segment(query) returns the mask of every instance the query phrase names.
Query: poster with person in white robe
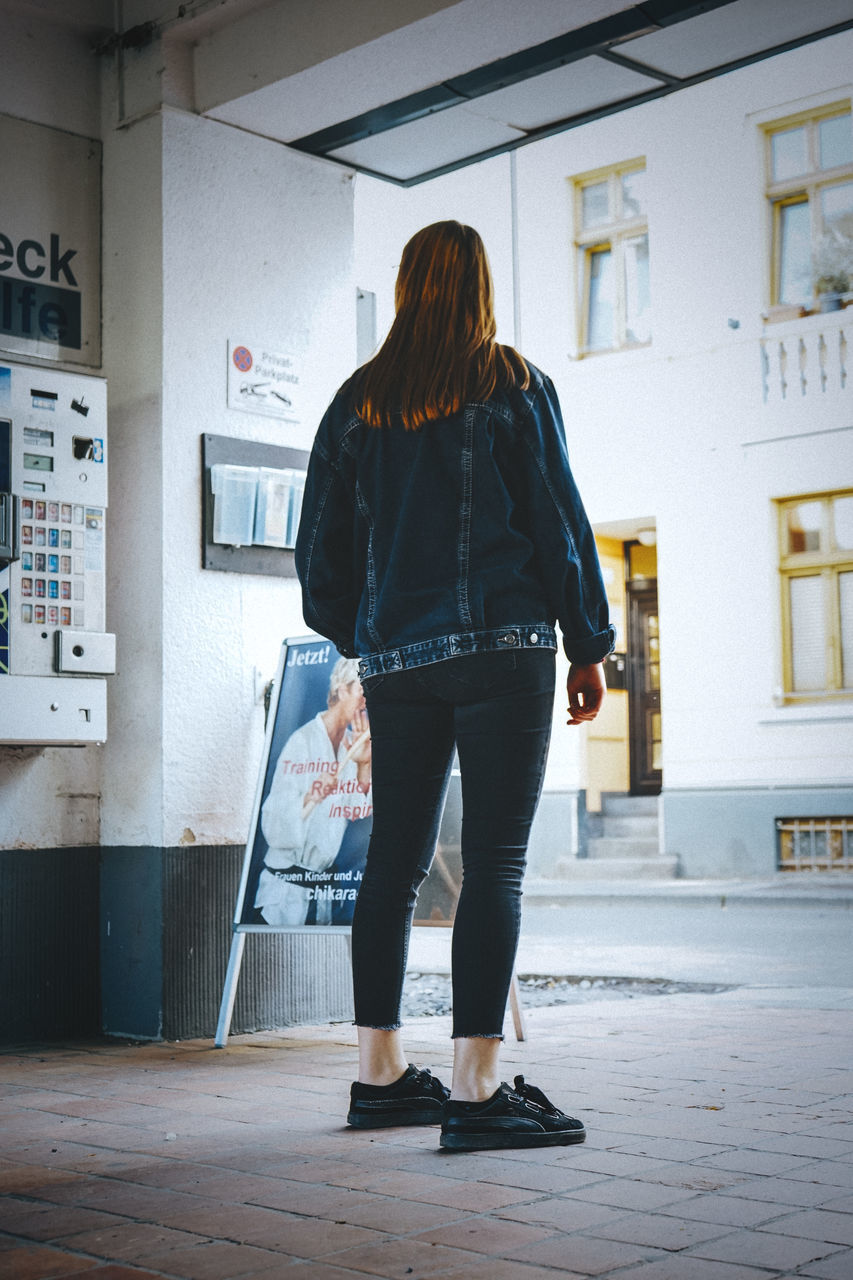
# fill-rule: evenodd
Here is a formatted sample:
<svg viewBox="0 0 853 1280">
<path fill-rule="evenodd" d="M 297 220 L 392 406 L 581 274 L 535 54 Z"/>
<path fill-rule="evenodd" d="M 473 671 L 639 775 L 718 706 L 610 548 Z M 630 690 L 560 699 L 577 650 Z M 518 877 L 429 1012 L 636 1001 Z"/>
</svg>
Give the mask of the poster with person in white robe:
<svg viewBox="0 0 853 1280">
<path fill-rule="evenodd" d="M 278 695 L 274 700 L 274 719 L 255 826 L 239 924 L 277 929 L 350 925 L 364 866 L 371 825 L 372 805 L 370 732 L 356 659 L 343 658 L 327 640 L 291 641 L 285 648 Z"/>
</svg>

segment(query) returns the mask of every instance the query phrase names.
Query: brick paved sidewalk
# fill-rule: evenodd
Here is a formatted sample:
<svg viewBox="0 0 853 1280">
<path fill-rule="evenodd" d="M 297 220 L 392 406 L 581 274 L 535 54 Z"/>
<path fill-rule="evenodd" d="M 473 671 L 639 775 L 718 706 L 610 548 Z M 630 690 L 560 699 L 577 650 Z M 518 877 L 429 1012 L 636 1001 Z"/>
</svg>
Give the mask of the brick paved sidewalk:
<svg viewBox="0 0 853 1280">
<path fill-rule="evenodd" d="M 526 1043 L 506 1039 L 506 1076 L 519 1071 L 588 1123 L 585 1146 L 475 1155 L 439 1153 L 436 1130 L 347 1131 L 343 1126 L 355 1039 L 349 1025 L 237 1037 L 222 1051 L 205 1042 L 149 1045 L 101 1044 L 15 1052 L 1 1057 L 0 1276 L 13 1280 L 89 1275 L 95 1280 L 172 1277 L 188 1280 L 234 1280 L 244 1276 L 306 1280 L 457 1277 L 467 1280 L 541 1280 L 558 1275 L 628 1280 L 755 1280 L 799 1276 L 836 1280 L 853 1279 L 853 999 L 850 992 L 742 992 L 656 997 L 530 1011 Z M 449 1063 L 449 1020 L 440 1017 L 412 1024 L 410 1057 L 440 1070 Z"/>
</svg>

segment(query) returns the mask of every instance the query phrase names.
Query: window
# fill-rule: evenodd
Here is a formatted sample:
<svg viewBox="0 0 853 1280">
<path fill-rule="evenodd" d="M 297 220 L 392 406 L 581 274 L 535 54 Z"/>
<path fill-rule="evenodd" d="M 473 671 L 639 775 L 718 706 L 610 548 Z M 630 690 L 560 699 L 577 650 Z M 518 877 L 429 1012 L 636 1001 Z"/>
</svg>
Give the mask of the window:
<svg viewBox="0 0 853 1280">
<path fill-rule="evenodd" d="M 788 701 L 853 695 L 853 489 L 835 493 L 797 498 L 778 502 L 782 599 L 784 691 Z"/>
<path fill-rule="evenodd" d="M 853 128 L 849 103 L 773 125 L 767 131 L 767 192 L 772 215 L 772 305 L 811 307 L 820 293 L 845 293 L 853 288 Z"/>
<path fill-rule="evenodd" d="M 575 179 L 575 236 L 581 293 L 581 344 L 584 352 L 596 352 L 646 344 L 651 340 L 649 274 L 649 249 L 646 206 L 646 172 L 643 161 L 636 161 Z"/>
<path fill-rule="evenodd" d="M 836 816 L 836 817 L 776 819 L 776 825 L 779 837 L 778 869 L 782 871 L 853 871 L 853 817 Z"/>
</svg>

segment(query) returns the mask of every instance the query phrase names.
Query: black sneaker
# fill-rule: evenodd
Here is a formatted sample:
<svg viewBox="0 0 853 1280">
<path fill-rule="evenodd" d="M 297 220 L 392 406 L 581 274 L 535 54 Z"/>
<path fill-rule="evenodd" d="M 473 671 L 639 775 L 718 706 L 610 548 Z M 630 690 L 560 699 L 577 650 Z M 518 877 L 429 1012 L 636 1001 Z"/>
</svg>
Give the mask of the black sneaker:
<svg viewBox="0 0 853 1280">
<path fill-rule="evenodd" d="M 449 1091 L 429 1070 L 410 1065 L 402 1077 L 389 1086 L 376 1086 L 354 1082 L 351 1087 L 351 1102 L 347 1120 L 349 1126 L 361 1128 L 377 1128 L 410 1125 L 427 1125 L 440 1123 Z"/>
<path fill-rule="evenodd" d="M 513 1088 L 503 1082 L 494 1095 L 485 1102 L 475 1103 L 450 1100 L 446 1105 L 440 1140 L 440 1147 L 459 1151 L 489 1149 L 519 1148 L 578 1143 L 585 1141 L 586 1132 L 582 1122 L 559 1111 L 539 1089 L 526 1084 L 522 1075 L 515 1077 Z"/>
</svg>

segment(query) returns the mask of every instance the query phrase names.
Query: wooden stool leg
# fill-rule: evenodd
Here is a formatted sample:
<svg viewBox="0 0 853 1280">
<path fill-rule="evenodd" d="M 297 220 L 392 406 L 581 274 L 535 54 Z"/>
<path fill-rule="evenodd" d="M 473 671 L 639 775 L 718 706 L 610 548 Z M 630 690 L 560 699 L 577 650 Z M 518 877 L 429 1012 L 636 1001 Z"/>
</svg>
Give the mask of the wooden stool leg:
<svg viewBox="0 0 853 1280">
<path fill-rule="evenodd" d="M 527 1039 L 524 1016 L 520 1001 L 518 977 L 514 973 L 511 983 L 509 997 L 516 1038 L 520 1042 Z"/>
</svg>

